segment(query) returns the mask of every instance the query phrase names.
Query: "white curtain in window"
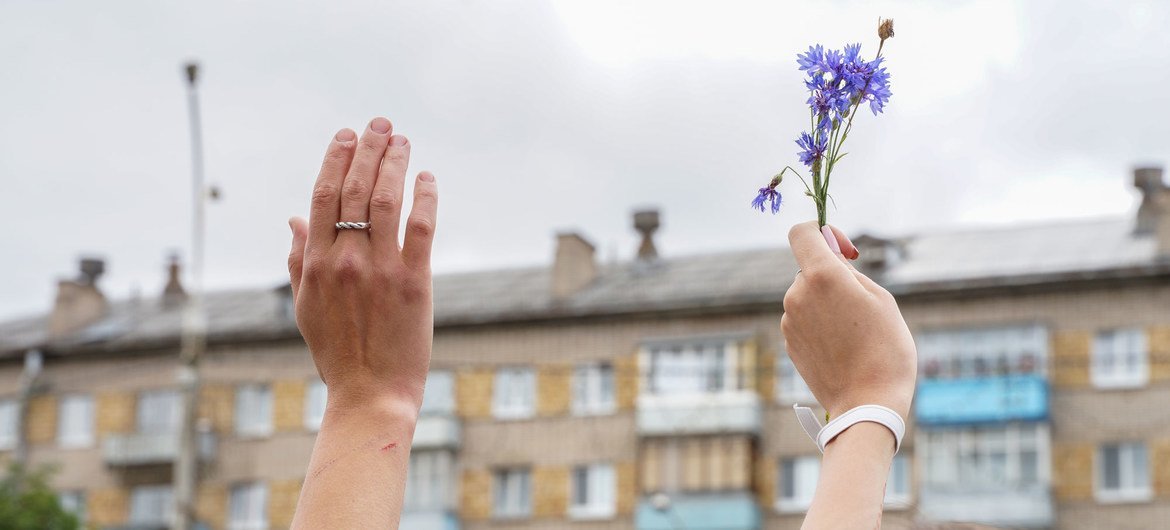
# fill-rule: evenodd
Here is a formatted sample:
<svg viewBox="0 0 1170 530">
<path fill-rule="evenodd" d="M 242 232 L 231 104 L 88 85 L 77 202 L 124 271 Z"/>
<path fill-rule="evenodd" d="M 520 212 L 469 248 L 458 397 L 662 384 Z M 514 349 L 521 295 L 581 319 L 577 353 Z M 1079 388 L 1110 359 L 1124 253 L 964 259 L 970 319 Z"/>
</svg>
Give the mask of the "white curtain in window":
<svg viewBox="0 0 1170 530">
<path fill-rule="evenodd" d="M 142 391 L 138 396 L 137 411 L 137 423 L 139 432 L 145 434 L 168 434 L 177 432 L 181 403 L 179 393 L 173 390 Z"/>
<path fill-rule="evenodd" d="M 257 482 L 237 485 L 231 489 L 228 530 L 267 530 L 267 485 Z"/>
<path fill-rule="evenodd" d="M 17 415 L 18 407 L 15 400 L 0 400 L 0 449 L 10 449 L 16 445 Z"/>
<path fill-rule="evenodd" d="M 140 486 L 133 489 L 131 493 L 131 503 L 130 522 L 134 524 L 149 525 L 169 525 L 170 519 L 174 504 L 173 492 L 170 485 L 153 485 L 151 486 Z"/>
<path fill-rule="evenodd" d="M 256 384 L 239 385 L 236 392 L 235 407 L 235 426 L 237 434 L 249 436 L 262 436 L 272 433 L 272 397 L 270 388 L 266 385 Z"/>
<path fill-rule="evenodd" d="M 517 418 L 531 416 L 535 410 L 535 374 L 531 368 L 502 368 L 496 371 L 493 387 L 493 409 L 496 416 L 502 418 Z"/>
<path fill-rule="evenodd" d="M 425 387 L 421 414 L 449 414 L 454 412 L 453 374 L 448 371 L 433 371 L 428 376 Z"/>
<path fill-rule="evenodd" d="M 324 416 L 327 402 L 327 387 L 320 379 L 311 380 L 306 393 L 305 402 L 305 416 L 304 420 L 306 428 L 314 431 L 319 429 Z"/>
<path fill-rule="evenodd" d="M 59 405 L 58 428 L 58 444 L 63 447 L 86 447 L 92 445 L 94 441 L 94 405 L 92 396 L 84 395 L 68 395 L 62 397 Z"/>
</svg>

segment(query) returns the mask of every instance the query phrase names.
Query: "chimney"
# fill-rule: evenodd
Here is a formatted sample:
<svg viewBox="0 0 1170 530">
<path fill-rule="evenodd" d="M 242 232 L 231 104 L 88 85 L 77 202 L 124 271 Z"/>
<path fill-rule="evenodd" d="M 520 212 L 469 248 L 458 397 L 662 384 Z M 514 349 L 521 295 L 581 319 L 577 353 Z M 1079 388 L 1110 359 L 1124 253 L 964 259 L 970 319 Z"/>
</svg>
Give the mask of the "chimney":
<svg viewBox="0 0 1170 530">
<path fill-rule="evenodd" d="M 887 269 L 897 264 L 901 256 L 901 250 L 897 242 L 868 234 L 864 234 L 852 239 L 859 253 L 855 266 L 864 273 L 876 279 L 882 275 Z"/>
<path fill-rule="evenodd" d="M 580 235 L 575 233 L 558 233 L 557 238 L 557 244 L 552 273 L 552 294 L 555 299 L 562 299 L 567 298 L 589 284 L 596 278 L 598 269 L 595 260 L 595 247 Z"/>
<path fill-rule="evenodd" d="M 105 268 L 103 259 L 83 258 L 79 264 L 80 274 L 76 280 L 59 280 L 58 290 L 54 306 L 49 317 L 49 335 L 54 337 L 64 335 L 82 328 L 99 320 L 107 314 L 108 302 L 96 285 Z"/>
<path fill-rule="evenodd" d="M 653 239 L 653 234 L 660 227 L 659 217 L 659 213 L 657 209 L 648 209 L 644 210 L 635 211 L 633 216 L 634 228 L 642 235 L 642 240 L 638 249 L 637 255 L 638 261 L 653 261 L 657 259 L 658 255 Z"/>
<path fill-rule="evenodd" d="M 162 305 L 166 308 L 178 307 L 186 300 L 187 295 L 181 283 L 181 267 L 180 260 L 177 253 L 172 253 L 169 259 L 169 262 L 167 267 L 168 279 L 162 295 Z"/>
<path fill-rule="evenodd" d="M 1156 244 L 1156 251 L 1159 256 L 1170 256 L 1170 188 L 1163 179 L 1163 168 L 1156 166 L 1136 167 L 1133 172 L 1134 186 L 1142 192 L 1142 199 L 1137 213 L 1134 234 L 1140 236 L 1151 236 L 1155 238 Z"/>
</svg>

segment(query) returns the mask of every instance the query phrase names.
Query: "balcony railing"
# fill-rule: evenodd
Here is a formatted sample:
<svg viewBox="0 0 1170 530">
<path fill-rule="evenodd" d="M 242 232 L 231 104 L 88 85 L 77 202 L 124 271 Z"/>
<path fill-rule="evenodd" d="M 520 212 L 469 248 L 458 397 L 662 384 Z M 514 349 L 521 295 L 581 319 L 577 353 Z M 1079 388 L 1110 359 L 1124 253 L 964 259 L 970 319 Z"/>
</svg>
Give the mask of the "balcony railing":
<svg viewBox="0 0 1170 530">
<path fill-rule="evenodd" d="M 458 420 L 452 416 L 444 415 L 436 416 L 422 416 L 417 423 L 412 443 L 412 449 L 457 449 L 460 444 L 460 425 Z"/>
<path fill-rule="evenodd" d="M 915 417 L 919 425 L 931 426 L 960 425 L 1014 421 L 1045 421 L 1048 417 L 1048 383 L 1041 375 L 1009 375 L 990 377 L 955 379 L 925 380 L 919 382 L 915 399 Z"/>
<path fill-rule="evenodd" d="M 918 508 L 925 519 L 932 521 L 961 521 L 1013 528 L 1050 528 L 1055 521 L 1053 500 L 1047 486 L 1038 485 L 1030 487 L 1006 487 L 1000 490 L 985 489 L 976 491 L 941 491 L 935 488 L 924 488 L 920 495 Z"/>
<path fill-rule="evenodd" d="M 106 464 L 112 466 L 130 466 L 173 463 L 178 454 L 179 446 L 179 436 L 174 433 L 128 434 L 110 435 L 104 440 L 103 454 Z M 198 453 L 201 460 L 210 460 L 214 458 L 216 450 L 216 440 L 212 432 L 198 434 Z"/>
<path fill-rule="evenodd" d="M 638 397 L 636 418 L 638 434 L 644 436 L 662 436 L 731 433 L 743 433 L 758 434 L 761 427 L 761 401 L 759 395 L 750 391 L 688 394 L 643 394 Z"/>
<path fill-rule="evenodd" d="M 679 523 L 684 520 L 686 530 L 755 530 L 761 528 L 762 514 L 752 494 L 745 491 L 720 493 L 667 495 L 667 502 L 657 505 L 650 499 L 644 499 L 639 503 L 635 515 L 635 529 L 640 530 L 672 530 L 684 527 Z"/>
</svg>

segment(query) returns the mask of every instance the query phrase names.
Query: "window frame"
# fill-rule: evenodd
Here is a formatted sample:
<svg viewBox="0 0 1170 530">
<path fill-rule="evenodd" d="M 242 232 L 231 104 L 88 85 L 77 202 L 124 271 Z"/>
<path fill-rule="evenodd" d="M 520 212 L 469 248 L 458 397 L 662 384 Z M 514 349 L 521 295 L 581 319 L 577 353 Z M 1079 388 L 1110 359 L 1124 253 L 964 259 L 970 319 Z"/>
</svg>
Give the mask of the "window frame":
<svg viewBox="0 0 1170 530">
<path fill-rule="evenodd" d="M 244 383 L 236 386 L 234 398 L 233 431 L 238 438 L 264 438 L 270 436 L 274 430 L 273 414 L 274 410 L 272 387 L 266 383 Z M 240 412 L 248 408 L 246 405 L 258 404 L 260 410 L 252 412 L 246 415 Z M 248 402 L 246 395 L 250 392 L 255 392 L 258 397 L 258 401 Z"/>
<path fill-rule="evenodd" d="M 423 400 L 419 415 L 449 415 L 455 413 L 455 374 L 449 370 L 434 370 L 429 372 L 424 391 Z"/>
<path fill-rule="evenodd" d="M 817 400 L 788 355 L 780 353 L 777 360 L 776 371 L 776 400 L 783 403 L 813 403 Z"/>
<path fill-rule="evenodd" d="M 150 484 L 133 487 L 130 493 L 130 502 L 128 518 L 128 522 L 133 525 L 170 525 L 170 519 L 173 512 L 175 501 L 173 487 L 169 484 Z M 157 518 L 144 517 L 142 513 L 136 512 L 135 507 L 144 500 L 137 502 L 135 497 L 146 496 L 152 503 L 156 501 L 155 497 L 161 499 L 163 505 L 160 510 Z"/>
<path fill-rule="evenodd" d="M 781 513 L 805 513 L 811 505 L 819 477 L 821 461 L 820 455 L 791 455 L 779 458 L 776 463 L 777 467 L 777 474 L 775 510 Z M 785 466 L 787 462 L 792 462 L 793 468 L 793 496 L 786 496 L 785 487 Z M 807 493 L 799 491 L 811 483 L 812 488 Z M 811 481 L 803 474 L 812 473 Z"/>
<path fill-rule="evenodd" d="M 536 395 L 537 391 L 536 370 L 531 366 L 503 366 L 496 369 L 493 376 L 492 397 L 491 409 L 493 418 L 499 420 L 520 420 L 533 418 L 536 414 Z M 517 379 L 526 386 L 515 394 L 504 393 L 503 388 L 517 384 Z M 525 402 L 519 403 L 501 402 L 507 396 L 523 396 Z"/>
<path fill-rule="evenodd" d="M 1093 467 L 1093 487 L 1094 497 L 1097 502 L 1104 504 L 1139 503 L 1150 502 L 1153 498 L 1153 481 L 1149 448 L 1145 441 L 1130 441 L 1107 442 L 1099 444 L 1094 448 Z M 1115 489 L 1104 489 L 1104 455 L 1105 447 L 1116 446 L 1118 450 L 1118 459 L 1119 487 Z M 1143 454 L 1145 466 L 1145 485 L 1129 485 L 1125 484 L 1134 472 L 1132 451 L 1139 447 Z"/>
<path fill-rule="evenodd" d="M 135 399 L 135 429 L 137 434 L 155 434 L 159 435 L 174 434 L 179 433 L 182 402 L 181 392 L 172 388 L 159 388 L 139 391 Z M 143 421 L 150 415 L 145 415 L 148 403 L 157 400 L 161 405 L 155 404 L 156 410 L 166 410 L 165 401 L 170 400 L 170 409 L 164 421 Z"/>
<path fill-rule="evenodd" d="M 913 477 L 912 458 L 905 453 L 898 453 L 892 461 L 889 474 L 887 478 L 885 491 L 883 499 L 883 504 L 887 510 L 899 510 L 911 508 L 913 496 Z M 900 491 L 895 483 L 898 467 L 901 467 L 901 476 L 904 480 L 904 489 Z"/>
<path fill-rule="evenodd" d="M 325 414 L 328 396 L 328 389 L 324 382 L 318 378 L 313 378 L 307 385 L 305 395 L 303 426 L 311 432 L 315 432 L 319 431 Z"/>
<path fill-rule="evenodd" d="M 0 399 L 0 451 L 15 449 L 18 443 L 19 403 L 14 399 Z"/>
<path fill-rule="evenodd" d="M 57 404 L 56 443 L 60 449 L 81 449 L 94 447 L 96 441 L 95 432 L 95 404 L 92 394 L 70 393 L 59 397 Z M 80 422 L 71 421 L 70 414 L 80 413 L 84 416 Z M 76 432 L 71 431 L 76 428 Z"/>
<path fill-rule="evenodd" d="M 921 459 L 922 476 L 918 482 L 923 488 L 992 490 L 1001 491 L 1007 488 L 1036 488 L 1049 487 L 1051 480 L 1050 440 L 1048 425 L 1036 422 L 1020 422 L 998 425 L 987 425 L 921 430 L 915 446 Z M 1002 482 L 998 483 L 991 479 L 990 456 L 1001 452 L 1004 458 Z M 1035 453 L 1035 475 L 1026 483 L 1020 461 L 1025 453 Z M 1002 451 L 995 450 L 997 445 L 1002 447 Z M 969 466 L 971 461 L 977 464 L 973 467 Z"/>
<path fill-rule="evenodd" d="M 944 380 L 968 378 L 996 377 L 1003 375 L 1035 375 L 1046 379 L 1048 375 L 1048 360 L 1051 356 L 1048 327 L 1039 323 L 1018 323 L 986 326 L 932 329 L 922 330 L 915 334 L 915 341 L 919 356 L 919 372 L 925 380 Z"/>
<path fill-rule="evenodd" d="M 269 525 L 267 512 L 269 496 L 268 484 L 260 481 L 234 483 L 229 490 L 226 530 L 267 530 Z M 247 512 L 244 520 L 236 519 L 237 511 L 237 503 L 242 501 L 246 504 L 241 511 Z M 258 519 L 253 519 L 253 516 L 258 516 Z"/>
<path fill-rule="evenodd" d="M 507 520 L 526 519 L 531 517 L 533 509 L 532 475 L 531 468 L 525 467 L 508 467 L 493 469 L 492 478 L 492 518 L 498 520 Z M 509 499 L 504 497 L 508 492 L 525 495 L 521 498 L 509 503 Z M 516 491 L 512 491 L 514 487 Z"/>
<path fill-rule="evenodd" d="M 611 519 L 616 516 L 616 485 L 617 481 L 615 467 L 609 462 L 596 462 L 574 466 L 571 470 L 569 477 L 569 492 L 568 515 L 571 520 L 598 520 Z M 585 503 L 581 504 L 577 503 L 581 485 L 578 481 L 578 473 L 583 474 L 585 486 Z"/>
<path fill-rule="evenodd" d="M 425 450 L 412 452 L 409 458 L 408 474 L 403 504 L 403 512 L 424 512 L 448 509 L 451 505 L 451 489 L 455 479 L 453 474 L 454 466 L 452 452 L 443 450 Z M 425 493 L 418 493 L 423 486 Z"/>
<path fill-rule="evenodd" d="M 573 416 L 593 416 L 613 414 L 616 410 L 616 378 L 613 364 L 607 361 L 597 361 L 576 364 L 573 369 L 571 384 L 571 392 L 570 411 Z M 606 379 L 608 379 L 608 394 L 606 390 Z"/>
<path fill-rule="evenodd" d="M 1145 329 L 1138 327 L 1099 329 L 1093 336 L 1090 357 L 1090 379 L 1094 387 L 1101 389 L 1123 389 L 1144 387 L 1149 383 L 1150 367 L 1149 340 Z M 1139 361 L 1135 369 L 1131 371 L 1123 371 L 1128 365 L 1126 358 L 1131 355 L 1136 356 Z M 1106 369 L 1102 360 L 1107 354 L 1111 361 Z M 1106 354 L 1105 349 L 1110 350 Z"/>
</svg>

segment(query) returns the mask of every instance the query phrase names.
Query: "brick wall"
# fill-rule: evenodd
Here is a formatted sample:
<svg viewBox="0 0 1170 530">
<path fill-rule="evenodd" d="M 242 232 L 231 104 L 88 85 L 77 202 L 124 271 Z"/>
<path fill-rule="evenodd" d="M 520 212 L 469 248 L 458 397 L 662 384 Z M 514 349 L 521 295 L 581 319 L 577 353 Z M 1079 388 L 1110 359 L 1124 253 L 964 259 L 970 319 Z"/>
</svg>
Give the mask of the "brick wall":
<svg viewBox="0 0 1170 530">
<path fill-rule="evenodd" d="M 618 357 L 614 360 L 615 380 L 615 400 L 618 410 L 631 410 L 635 408 L 639 380 L 637 358 L 636 354 L 631 354 Z"/>
<path fill-rule="evenodd" d="M 221 530 L 225 528 L 227 523 L 228 497 L 227 487 L 221 484 L 200 483 L 197 493 L 195 511 L 198 520 L 208 525 L 214 530 Z"/>
<path fill-rule="evenodd" d="M 537 415 L 542 416 L 557 416 L 567 414 L 569 410 L 571 397 L 571 388 L 570 384 L 572 370 L 571 366 L 562 364 L 541 366 L 536 373 L 536 397 Z"/>
<path fill-rule="evenodd" d="M 281 529 L 290 527 L 294 516 L 302 484 L 298 478 L 291 480 L 274 480 L 268 482 L 268 522 L 271 529 Z"/>
<path fill-rule="evenodd" d="M 204 384 L 200 390 L 199 417 L 210 420 L 214 431 L 222 434 L 231 433 L 233 429 L 234 393 L 233 389 L 230 385 L 220 384 Z"/>
<path fill-rule="evenodd" d="M 26 438 L 30 444 L 52 443 L 55 439 L 58 413 L 57 398 L 51 395 L 40 395 L 34 397 L 30 400 L 27 413 Z"/>
<path fill-rule="evenodd" d="M 282 380 L 276 381 L 272 384 L 273 404 L 273 422 L 274 428 L 277 432 L 286 431 L 304 431 L 304 411 L 306 388 L 306 381 L 302 379 L 293 380 Z"/>
<path fill-rule="evenodd" d="M 1092 332 L 1080 330 L 1057 330 L 1052 333 L 1051 340 L 1052 361 L 1053 365 L 1052 376 L 1052 381 L 1055 386 L 1066 388 L 1087 387 L 1089 383 L 1090 353 L 1092 341 Z"/>
<path fill-rule="evenodd" d="M 96 527 L 114 526 L 124 524 L 128 518 L 129 502 L 128 493 L 124 488 L 104 488 L 90 489 L 86 495 L 86 513 L 90 524 Z"/>
<path fill-rule="evenodd" d="M 492 500 L 491 481 L 491 472 L 485 469 L 464 470 L 459 490 L 461 499 L 459 505 L 460 517 L 469 521 L 477 521 L 486 520 L 491 517 Z"/>
<path fill-rule="evenodd" d="M 638 499 L 637 478 L 637 464 L 632 461 L 614 463 L 616 486 L 616 513 L 620 516 L 633 514 L 637 504 Z"/>
<path fill-rule="evenodd" d="M 1093 495 L 1093 473 L 1094 445 L 1090 443 L 1062 443 L 1058 441 L 1054 441 L 1052 449 L 1053 467 L 1053 487 L 1058 501 L 1090 500 Z"/>
<path fill-rule="evenodd" d="M 109 391 L 99 393 L 96 397 L 96 413 L 95 423 L 96 433 L 99 440 L 110 434 L 121 434 L 133 432 L 135 428 L 136 398 L 132 392 L 125 392 Z"/>
<path fill-rule="evenodd" d="M 455 393 L 456 403 L 456 412 L 459 417 L 470 419 L 487 419 L 491 417 L 492 390 L 494 374 L 492 370 L 483 368 L 457 372 Z"/>
<path fill-rule="evenodd" d="M 538 467 L 532 470 L 532 515 L 536 518 L 564 518 L 567 512 L 569 489 L 569 468 L 562 466 L 553 467 Z"/>
<path fill-rule="evenodd" d="M 1151 381 L 1160 382 L 1170 380 L 1170 325 L 1149 327 L 1147 340 L 1150 359 L 1150 371 Z"/>
</svg>

